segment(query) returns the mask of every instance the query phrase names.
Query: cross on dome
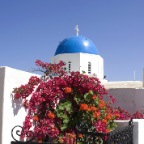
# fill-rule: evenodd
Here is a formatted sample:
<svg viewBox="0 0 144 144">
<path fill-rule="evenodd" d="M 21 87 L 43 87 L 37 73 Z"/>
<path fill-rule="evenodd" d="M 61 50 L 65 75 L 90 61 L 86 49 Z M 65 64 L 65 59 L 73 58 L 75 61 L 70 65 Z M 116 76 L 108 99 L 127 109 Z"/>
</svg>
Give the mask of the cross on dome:
<svg viewBox="0 0 144 144">
<path fill-rule="evenodd" d="M 79 29 L 77 24 L 75 28 L 76 32 L 76 36 L 80 35 L 79 34 Z"/>
</svg>

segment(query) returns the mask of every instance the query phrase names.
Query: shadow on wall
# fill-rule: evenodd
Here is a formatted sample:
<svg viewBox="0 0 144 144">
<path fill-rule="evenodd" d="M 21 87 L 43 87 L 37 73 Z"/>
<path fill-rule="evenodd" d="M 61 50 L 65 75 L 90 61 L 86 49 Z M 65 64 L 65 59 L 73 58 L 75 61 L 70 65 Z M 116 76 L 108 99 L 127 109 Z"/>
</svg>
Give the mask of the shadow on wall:
<svg viewBox="0 0 144 144">
<path fill-rule="evenodd" d="M 14 116 L 17 115 L 19 110 L 23 107 L 22 100 L 23 99 L 14 99 L 13 94 L 11 94 L 12 105 L 13 111 Z"/>
</svg>

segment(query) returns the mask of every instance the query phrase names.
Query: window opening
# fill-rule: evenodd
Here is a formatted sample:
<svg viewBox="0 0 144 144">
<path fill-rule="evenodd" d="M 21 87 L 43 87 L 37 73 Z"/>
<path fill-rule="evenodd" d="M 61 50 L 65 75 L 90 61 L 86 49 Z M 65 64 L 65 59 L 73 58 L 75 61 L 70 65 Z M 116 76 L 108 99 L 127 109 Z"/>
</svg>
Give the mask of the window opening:
<svg viewBox="0 0 144 144">
<path fill-rule="evenodd" d="M 68 71 L 70 74 L 71 70 L 71 62 L 68 62 Z"/>
<path fill-rule="evenodd" d="M 91 62 L 88 62 L 88 74 L 91 74 Z"/>
</svg>

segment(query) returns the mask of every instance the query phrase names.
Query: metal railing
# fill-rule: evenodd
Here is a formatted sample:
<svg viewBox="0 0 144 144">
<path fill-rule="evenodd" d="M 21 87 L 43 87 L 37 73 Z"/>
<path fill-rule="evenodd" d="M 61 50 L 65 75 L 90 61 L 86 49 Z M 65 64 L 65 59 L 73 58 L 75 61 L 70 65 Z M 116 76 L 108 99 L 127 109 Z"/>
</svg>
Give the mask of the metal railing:
<svg viewBox="0 0 144 144">
<path fill-rule="evenodd" d="M 82 134 L 84 139 L 84 140 L 83 144 L 133 144 L 133 122 L 134 121 L 130 120 L 128 125 L 122 128 L 119 128 L 111 132 L 107 133 L 98 133 L 86 132 L 78 131 L 76 135 L 76 143 L 78 143 L 80 141 L 78 137 L 78 134 Z"/>
<path fill-rule="evenodd" d="M 122 128 L 120 128 L 108 133 L 97 133 L 85 131 L 81 131 L 77 130 L 76 133 L 76 140 L 74 144 L 106 144 L 133 144 L 133 122 L 134 121 L 130 120 L 128 125 Z M 11 132 L 12 138 L 15 140 L 10 143 L 13 144 L 39 144 L 38 142 L 34 142 L 34 140 L 37 138 L 31 135 L 34 134 L 30 131 L 27 132 L 27 135 L 30 135 L 31 137 L 32 138 L 27 141 L 23 142 L 16 139 L 13 134 L 15 129 L 19 127 L 22 129 L 22 127 L 20 126 L 15 126 L 12 130 Z M 42 144 L 55 144 L 57 143 L 53 143 L 51 139 L 48 136 L 47 139 L 42 142 Z M 16 135 L 21 137 L 20 130 L 16 130 Z M 84 139 L 80 139 L 79 137 L 79 134 L 82 134 L 83 138 Z M 58 141 L 57 144 L 59 143 Z"/>
</svg>

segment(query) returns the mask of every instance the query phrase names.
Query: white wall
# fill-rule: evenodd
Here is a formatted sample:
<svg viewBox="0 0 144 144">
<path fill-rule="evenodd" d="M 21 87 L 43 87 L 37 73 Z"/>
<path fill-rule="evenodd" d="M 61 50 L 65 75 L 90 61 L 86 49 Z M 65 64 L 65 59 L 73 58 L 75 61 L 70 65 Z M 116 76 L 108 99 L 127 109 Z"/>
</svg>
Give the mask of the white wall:
<svg viewBox="0 0 144 144">
<path fill-rule="evenodd" d="M 104 72 L 103 59 L 101 56 L 92 54 L 80 53 L 80 60 L 81 72 L 82 70 L 86 71 L 87 74 L 88 72 L 88 62 L 91 62 L 91 69 L 92 67 L 91 71 L 91 74 L 96 74 L 99 79 L 102 80 L 104 76 Z"/>
<path fill-rule="evenodd" d="M 119 106 L 124 109 L 130 112 L 131 113 L 133 113 L 137 111 L 137 110 L 143 112 L 144 114 L 144 89 L 140 88 L 142 89 L 130 88 L 116 88 L 114 89 L 110 89 L 108 90 L 110 95 L 111 95 L 116 99 L 116 103 L 114 103 L 115 108 L 116 107 Z"/>
<path fill-rule="evenodd" d="M 70 60 L 71 64 L 71 71 L 79 71 L 81 74 L 83 70 L 84 71 L 88 74 L 88 62 L 91 62 L 91 74 L 96 74 L 99 79 L 102 80 L 104 76 L 104 72 L 103 59 L 101 56 L 92 54 L 82 53 L 75 53 L 73 54 L 60 54 L 55 56 L 51 58 L 51 63 L 57 63 L 61 60 L 65 62 L 66 64 L 67 70 L 68 72 L 68 63 Z"/>
<path fill-rule="evenodd" d="M 66 71 L 68 71 L 68 62 L 71 62 L 71 71 L 80 71 L 80 54 L 78 53 L 74 54 L 60 54 L 55 56 L 51 58 L 51 63 L 58 63 L 59 61 L 63 61 L 67 64 L 66 65 L 65 68 L 66 66 Z"/>
<path fill-rule="evenodd" d="M 30 73 L 19 70 L 14 69 L 7 67 L 0 67 L 0 92 L 1 96 L 0 107 L 1 114 L 2 114 L 0 118 L 0 136 L 1 144 L 10 144 L 10 141 L 14 140 L 11 137 L 11 130 L 14 126 L 19 125 L 23 126 L 22 125 L 25 118 L 26 112 L 24 108 L 19 104 L 22 103 L 18 101 L 15 103 L 12 98 L 11 94 L 13 90 L 13 88 L 18 87 L 22 84 L 26 84 L 31 76 L 33 75 Z"/>
</svg>

